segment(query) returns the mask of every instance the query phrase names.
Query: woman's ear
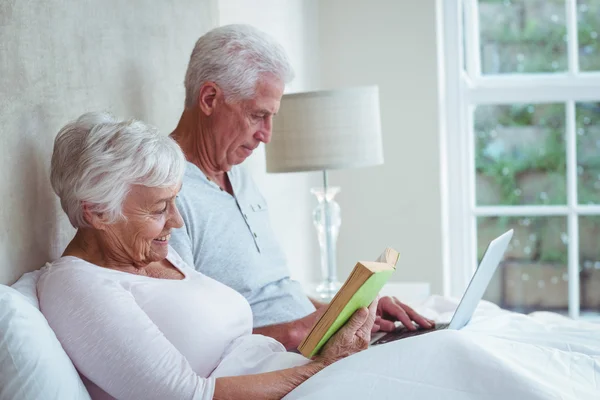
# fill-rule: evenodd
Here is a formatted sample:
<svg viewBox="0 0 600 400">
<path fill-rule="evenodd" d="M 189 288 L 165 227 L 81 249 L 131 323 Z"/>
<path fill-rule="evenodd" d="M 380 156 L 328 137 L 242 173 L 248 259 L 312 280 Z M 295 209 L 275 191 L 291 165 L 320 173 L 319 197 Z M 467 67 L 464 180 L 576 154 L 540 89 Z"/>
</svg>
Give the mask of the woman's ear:
<svg viewBox="0 0 600 400">
<path fill-rule="evenodd" d="M 201 110 L 204 114 L 208 116 L 212 114 L 216 105 L 216 100 L 218 96 L 223 95 L 221 90 L 216 83 L 212 82 L 207 82 L 202 85 L 198 94 L 198 105 Z"/>
<path fill-rule="evenodd" d="M 95 229 L 101 230 L 105 230 L 106 222 L 104 221 L 103 214 L 97 212 L 93 210 L 93 206 L 89 203 L 83 202 L 82 206 L 83 208 L 83 216 L 85 221 L 91 226 Z"/>
</svg>

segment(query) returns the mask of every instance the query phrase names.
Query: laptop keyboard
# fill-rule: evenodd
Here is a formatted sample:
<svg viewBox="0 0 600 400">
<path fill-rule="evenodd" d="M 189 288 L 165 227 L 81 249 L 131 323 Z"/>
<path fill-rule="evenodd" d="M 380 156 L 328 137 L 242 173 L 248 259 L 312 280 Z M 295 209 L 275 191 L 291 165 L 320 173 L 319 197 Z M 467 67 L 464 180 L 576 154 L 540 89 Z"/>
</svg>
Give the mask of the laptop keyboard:
<svg viewBox="0 0 600 400">
<path fill-rule="evenodd" d="M 442 329 L 446 329 L 449 325 L 449 323 L 436 323 L 435 327 L 431 329 L 426 329 L 418 327 L 418 329 L 413 331 L 409 330 L 405 326 L 400 327 L 394 331 L 386 334 L 382 337 L 371 344 L 372 345 L 378 345 L 402 339 L 409 337 L 421 335 L 427 333 L 433 332 Z"/>
</svg>

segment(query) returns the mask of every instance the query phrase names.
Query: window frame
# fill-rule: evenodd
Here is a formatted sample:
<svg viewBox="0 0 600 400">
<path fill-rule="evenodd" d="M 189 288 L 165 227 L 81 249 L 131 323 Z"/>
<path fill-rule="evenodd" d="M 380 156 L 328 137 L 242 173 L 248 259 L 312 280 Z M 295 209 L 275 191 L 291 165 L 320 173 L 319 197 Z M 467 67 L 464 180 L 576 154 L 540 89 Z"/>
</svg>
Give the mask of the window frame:
<svg viewBox="0 0 600 400">
<path fill-rule="evenodd" d="M 561 73 L 482 75 L 480 61 L 478 13 L 478 0 L 437 0 L 437 22 L 440 140 L 443 233 L 444 295 L 461 297 L 477 267 L 477 217 L 490 216 L 563 216 L 567 218 L 568 234 L 568 291 L 569 317 L 580 318 L 579 241 L 579 216 L 590 215 L 600 215 L 600 205 L 579 205 L 577 198 L 577 169 L 576 104 L 580 102 L 600 102 L 600 72 L 580 72 L 577 31 L 577 0 L 565 0 L 567 33 L 568 71 Z M 508 104 L 513 103 L 565 103 L 567 205 L 480 206 L 476 205 L 475 190 L 475 140 L 473 119 L 475 107 L 481 104 Z"/>
</svg>

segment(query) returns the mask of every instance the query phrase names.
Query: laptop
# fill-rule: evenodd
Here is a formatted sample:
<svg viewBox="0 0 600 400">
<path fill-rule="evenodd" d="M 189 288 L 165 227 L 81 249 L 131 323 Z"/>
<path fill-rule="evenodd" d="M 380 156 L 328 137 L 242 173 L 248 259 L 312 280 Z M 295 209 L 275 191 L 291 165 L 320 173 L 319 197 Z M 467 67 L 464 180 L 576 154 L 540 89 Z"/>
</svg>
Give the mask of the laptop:
<svg viewBox="0 0 600 400">
<path fill-rule="evenodd" d="M 438 324 L 432 329 L 424 329 L 419 327 L 414 331 L 409 330 L 403 326 L 389 333 L 378 333 L 374 334 L 371 341 L 371 345 L 377 345 L 386 343 L 443 329 L 452 329 L 457 330 L 461 329 L 468 324 L 478 304 L 482 298 L 504 254 L 513 235 L 512 229 L 490 242 L 479 265 L 470 282 L 450 322 Z"/>
</svg>

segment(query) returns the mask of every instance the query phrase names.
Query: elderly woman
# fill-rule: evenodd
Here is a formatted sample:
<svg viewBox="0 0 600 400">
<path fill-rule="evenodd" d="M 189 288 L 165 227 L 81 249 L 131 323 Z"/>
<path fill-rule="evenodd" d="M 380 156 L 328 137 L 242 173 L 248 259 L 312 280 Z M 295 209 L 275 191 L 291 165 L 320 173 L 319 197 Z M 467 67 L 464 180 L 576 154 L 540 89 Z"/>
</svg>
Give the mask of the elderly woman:
<svg viewBox="0 0 600 400">
<path fill-rule="evenodd" d="M 184 156 L 176 142 L 139 121 L 117 121 L 107 114 L 94 113 L 84 115 L 61 130 L 56 138 L 51 166 L 51 183 L 71 224 L 78 230 L 60 258 L 49 265 L 37 284 L 41 310 L 84 380 L 93 399 L 278 399 L 329 364 L 367 347 L 375 317 L 376 304 L 356 312 L 352 319 L 332 338 L 318 357 L 309 360 L 297 354 L 287 353 L 282 345 L 271 338 L 252 334 L 252 313 L 247 301 L 235 291 L 187 266 L 169 246 L 170 231 L 183 225 L 175 203 L 184 170 Z"/>
</svg>

